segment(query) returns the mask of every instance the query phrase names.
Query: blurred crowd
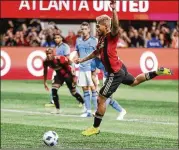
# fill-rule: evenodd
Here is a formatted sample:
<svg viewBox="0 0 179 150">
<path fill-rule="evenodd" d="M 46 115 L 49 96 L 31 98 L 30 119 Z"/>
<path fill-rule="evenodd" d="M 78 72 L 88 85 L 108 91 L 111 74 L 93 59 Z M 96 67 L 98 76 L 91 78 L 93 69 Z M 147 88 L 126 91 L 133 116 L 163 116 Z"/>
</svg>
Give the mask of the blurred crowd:
<svg viewBox="0 0 179 150">
<path fill-rule="evenodd" d="M 118 47 L 139 47 L 144 48 L 142 47 L 149 48 L 154 48 L 152 47 L 161 48 L 178 48 L 179 46 L 178 47 L 179 40 L 178 42 L 179 34 L 179 22 L 176 22 L 176 25 L 172 26 L 174 27 L 170 26 L 167 22 L 152 22 L 152 25 L 149 27 L 143 27 L 135 28 L 135 26 L 130 26 L 127 32 L 121 26 L 120 29 L 121 36 L 118 43 Z"/>
<path fill-rule="evenodd" d="M 2 20 L 1 27 L 2 30 L 0 34 L 1 41 L 0 46 L 31 46 L 38 47 L 36 46 L 49 47 L 55 47 L 54 36 L 57 32 L 63 35 L 63 31 L 59 29 L 55 22 L 49 22 L 46 28 L 42 25 L 42 21 L 38 19 L 30 19 L 32 20 L 24 19 L 8 19 Z M 138 21 L 138 25 L 128 25 L 127 27 L 121 24 L 120 27 L 120 31 L 121 35 L 118 42 L 118 47 L 141 47 L 149 48 L 153 47 L 164 48 L 178 48 L 179 26 L 179 22 L 174 22 L 170 27 L 170 23 L 162 21 L 163 22 L 152 22 L 150 26 L 140 26 L 140 21 Z M 76 38 L 81 36 L 82 34 L 80 30 L 76 31 L 75 29 L 73 30 L 69 30 L 67 36 L 63 37 L 65 42 L 71 47 L 75 47 Z"/>
</svg>

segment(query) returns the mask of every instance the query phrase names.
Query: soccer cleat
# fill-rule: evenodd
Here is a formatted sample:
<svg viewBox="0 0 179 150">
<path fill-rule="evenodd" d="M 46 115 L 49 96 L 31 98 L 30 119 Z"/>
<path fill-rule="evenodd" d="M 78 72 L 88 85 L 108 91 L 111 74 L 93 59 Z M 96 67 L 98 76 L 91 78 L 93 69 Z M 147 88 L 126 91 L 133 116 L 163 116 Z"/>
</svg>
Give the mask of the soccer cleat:
<svg viewBox="0 0 179 150">
<path fill-rule="evenodd" d="M 60 109 L 55 109 L 55 110 L 50 113 L 52 114 L 60 114 Z"/>
<path fill-rule="evenodd" d="M 50 104 L 45 104 L 45 107 L 55 107 L 55 104 L 49 103 Z"/>
<path fill-rule="evenodd" d="M 97 128 L 91 127 L 82 132 L 82 135 L 87 136 L 96 135 L 100 133 L 100 131 L 99 127 Z"/>
<path fill-rule="evenodd" d="M 83 104 L 81 103 L 79 103 L 78 107 L 81 108 L 83 107 Z"/>
<path fill-rule="evenodd" d="M 52 100 L 49 102 L 51 103 L 45 104 L 45 107 L 55 107 L 54 101 Z"/>
<path fill-rule="evenodd" d="M 127 113 L 125 109 L 122 108 L 122 110 L 116 120 L 123 120 L 123 119 L 126 114 Z"/>
<path fill-rule="evenodd" d="M 88 112 L 84 113 L 79 117 L 85 117 L 83 118 L 88 117 L 92 117 L 91 113 L 86 113 Z"/>
<path fill-rule="evenodd" d="M 173 74 L 172 70 L 168 68 L 161 67 L 159 68 L 158 69 L 156 72 L 157 75 L 173 75 Z"/>
</svg>

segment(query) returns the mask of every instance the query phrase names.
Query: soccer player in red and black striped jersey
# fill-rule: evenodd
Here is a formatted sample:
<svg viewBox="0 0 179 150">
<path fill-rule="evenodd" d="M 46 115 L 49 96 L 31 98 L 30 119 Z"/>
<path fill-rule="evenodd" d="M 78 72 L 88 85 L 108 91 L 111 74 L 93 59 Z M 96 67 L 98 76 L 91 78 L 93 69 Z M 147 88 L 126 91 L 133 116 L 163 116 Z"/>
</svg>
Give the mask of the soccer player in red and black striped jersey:
<svg viewBox="0 0 179 150">
<path fill-rule="evenodd" d="M 46 55 L 47 57 L 43 64 L 44 66 L 44 86 L 47 91 L 49 91 L 49 89 L 46 80 L 47 82 L 47 79 L 48 67 L 52 68 L 56 73 L 52 82 L 52 96 L 56 107 L 56 111 L 52 113 L 57 113 L 57 115 L 60 111 L 59 97 L 57 93 L 58 89 L 62 86 L 65 81 L 71 93 L 77 100 L 78 101 L 83 104 L 84 102 L 83 98 L 82 97 L 76 90 L 76 77 L 74 71 L 75 70 L 71 67 L 70 62 L 68 58 L 64 56 L 55 56 L 52 48 L 48 48 L 46 51 Z"/>
<path fill-rule="evenodd" d="M 106 110 L 106 105 L 105 103 L 106 99 L 110 97 L 117 89 L 121 83 L 126 85 L 135 86 L 143 82 L 151 79 L 159 75 L 171 75 L 172 73 L 170 69 L 164 68 L 162 67 L 155 71 L 147 73 L 143 73 L 139 75 L 135 78 L 129 73 L 128 73 L 127 69 L 123 63 L 118 57 L 116 48 L 117 46 L 117 42 L 120 35 L 119 34 L 119 29 L 118 16 L 116 10 L 116 4 L 115 0 L 111 0 L 111 6 L 113 14 L 112 18 L 112 22 L 110 17 L 106 15 L 102 15 L 96 18 L 97 22 L 96 29 L 97 27 L 97 34 L 99 35 L 97 49 L 92 53 L 88 56 L 84 58 L 76 60 L 76 63 L 81 63 L 88 60 L 96 57 L 100 58 L 104 66 L 106 71 L 108 72 L 108 76 L 104 85 L 100 90 L 98 97 L 98 108 L 95 114 L 93 127 L 89 128 L 81 133 L 86 136 L 88 136 L 100 133 L 99 127 Z"/>
</svg>

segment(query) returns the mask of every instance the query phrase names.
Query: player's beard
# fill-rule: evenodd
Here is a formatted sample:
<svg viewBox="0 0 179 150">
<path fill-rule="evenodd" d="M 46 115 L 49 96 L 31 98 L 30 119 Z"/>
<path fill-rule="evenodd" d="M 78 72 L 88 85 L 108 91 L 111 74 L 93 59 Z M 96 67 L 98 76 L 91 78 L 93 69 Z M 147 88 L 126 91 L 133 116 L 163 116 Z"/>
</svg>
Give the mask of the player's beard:
<svg viewBox="0 0 179 150">
<path fill-rule="evenodd" d="M 59 41 L 55 43 L 58 45 L 61 45 L 62 41 Z"/>
<path fill-rule="evenodd" d="M 105 35 L 104 34 L 102 31 L 98 31 L 98 35 L 101 36 Z"/>
<path fill-rule="evenodd" d="M 47 60 L 52 61 L 54 58 L 54 56 L 52 56 L 47 58 L 49 59 Z"/>
</svg>

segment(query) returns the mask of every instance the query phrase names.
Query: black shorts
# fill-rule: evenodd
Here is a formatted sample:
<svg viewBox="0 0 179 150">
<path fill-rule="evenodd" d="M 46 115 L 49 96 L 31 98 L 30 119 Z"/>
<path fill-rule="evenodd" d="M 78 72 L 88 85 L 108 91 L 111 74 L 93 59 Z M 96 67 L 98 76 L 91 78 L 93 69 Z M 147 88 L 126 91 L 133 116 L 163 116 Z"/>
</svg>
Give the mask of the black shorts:
<svg viewBox="0 0 179 150">
<path fill-rule="evenodd" d="M 58 84 L 62 86 L 64 82 L 65 82 L 70 91 L 72 91 L 76 89 L 76 85 L 75 80 L 74 78 L 76 78 L 72 76 L 66 77 L 68 78 L 57 76 L 59 75 L 55 75 L 52 82 L 52 88 L 53 86 L 53 85 Z"/>
<path fill-rule="evenodd" d="M 107 98 L 109 98 L 117 89 L 121 83 L 126 85 L 130 85 L 133 84 L 133 83 L 135 79 L 130 73 L 128 73 L 127 69 L 123 63 L 122 67 L 119 72 L 115 73 L 110 73 L 107 78 L 104 84 L 104 86 L 100 89 L 99 93 L 103 96 Z"/>
</svg>

